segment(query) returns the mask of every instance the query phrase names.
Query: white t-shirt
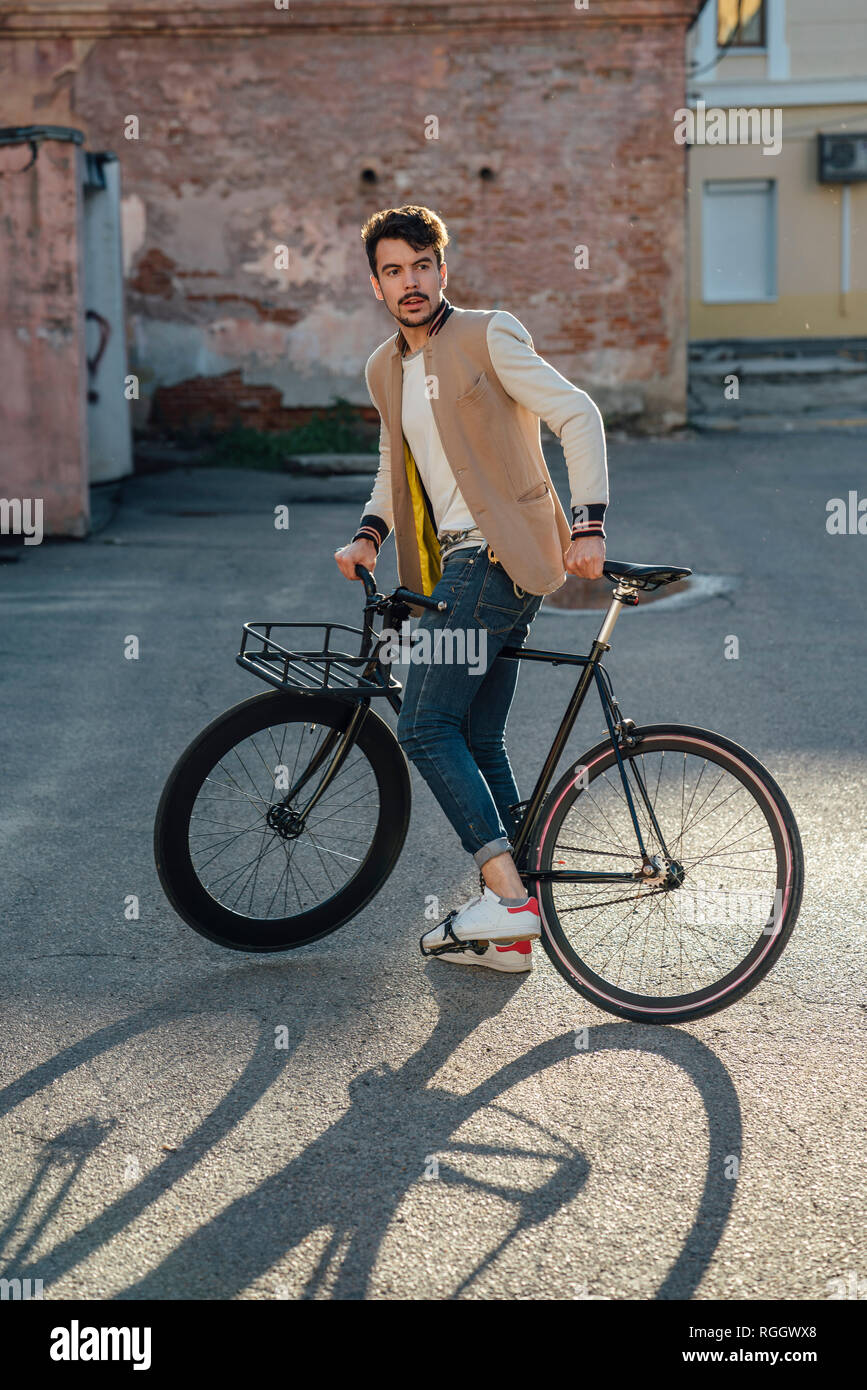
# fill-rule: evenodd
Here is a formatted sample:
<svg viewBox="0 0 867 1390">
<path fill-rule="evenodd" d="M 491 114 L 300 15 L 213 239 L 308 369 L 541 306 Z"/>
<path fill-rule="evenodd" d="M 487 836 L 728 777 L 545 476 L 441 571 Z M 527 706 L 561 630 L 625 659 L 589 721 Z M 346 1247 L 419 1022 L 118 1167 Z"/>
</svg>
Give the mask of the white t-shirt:
<svg viewBox="0 0 867 1390">
<path fill-rule="evenodd" d="M 438 533 L 475 528 L 475 523 L 458 487 L 442 447 L 429 397 L 425 391 L 425 372 L 423 347 L 403 357 L 402 427 L 433 509 Z"/>
</svg>

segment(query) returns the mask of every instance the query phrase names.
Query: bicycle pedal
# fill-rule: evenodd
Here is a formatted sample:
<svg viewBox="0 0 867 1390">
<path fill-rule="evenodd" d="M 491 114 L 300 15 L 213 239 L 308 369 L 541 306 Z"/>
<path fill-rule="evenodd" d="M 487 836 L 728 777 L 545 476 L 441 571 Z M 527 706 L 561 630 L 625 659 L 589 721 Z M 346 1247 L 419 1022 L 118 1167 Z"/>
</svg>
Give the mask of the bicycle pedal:
<svg viewBox="0 0 867 1390">
<path fill-rule="evenodd" d="M 449 941 L 438 947 L 428 948 L 422 948 L 422 955 L 437 956 L 446 953 L 452 954 L 470 951 L 478 955 L 484 954 L 488 946 L 487 942 L 474 941 L 460 942 Z"/>
<path fill-rule="evenodd" d="M 424 956 L 430 956 L 440 954 L 444 951 L 458 948 L 454 938 L 438 947 L 425 947 L 424 942 L 425 937 L 431 929 L 427 929 L 422 935 L 419 942 L 421 954 Z M 453 909 L 437 926 L 442 927 L 451 921 L 457 913 L 457 909 Z"/>
<path fill-rule="evenodd" d="M 460 941 L 452 936 L 439 946 L 429 947 L 424 946 L 424 937 L 429 933 L 425 932 L 420 939 L 420 951 L 423 956 L 434 956 L 446 953 L 464 952 L 470 950 L 479 955 L 484 954 L 488 947 L 489 942 L 476 940 L 468 941 Z M 441 927 L 453 920 L 457 913 L 457 909 L 454 909 L 437 925 Z"/>
</svg>

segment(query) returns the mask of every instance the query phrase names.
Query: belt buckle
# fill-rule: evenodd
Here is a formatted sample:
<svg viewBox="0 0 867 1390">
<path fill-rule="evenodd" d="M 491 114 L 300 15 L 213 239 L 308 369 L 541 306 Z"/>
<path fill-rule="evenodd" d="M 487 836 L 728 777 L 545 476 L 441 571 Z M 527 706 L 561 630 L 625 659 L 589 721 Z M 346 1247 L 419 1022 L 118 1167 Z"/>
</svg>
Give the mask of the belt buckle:
<svg viewBox="0 0 867 1390">
<path fill-rule="evenodd" d="M 441 561 L 444 561 L 447 552 L 460 542 L 466 538 L 471 528 L 462 530 L 445 532 L 438 538 L 440 547 Z"/>
<path fill-rule="evenodd" d="M 487 544 L 487 554 L 491 563 L 498 564 L 502 567 L 502 563 L 494 553 L 490 544 Z M 522 601 L 525 597 L 525 590 L 522 588 L 513 580 L 513 589 L 516 596 Z"/>
</svg>

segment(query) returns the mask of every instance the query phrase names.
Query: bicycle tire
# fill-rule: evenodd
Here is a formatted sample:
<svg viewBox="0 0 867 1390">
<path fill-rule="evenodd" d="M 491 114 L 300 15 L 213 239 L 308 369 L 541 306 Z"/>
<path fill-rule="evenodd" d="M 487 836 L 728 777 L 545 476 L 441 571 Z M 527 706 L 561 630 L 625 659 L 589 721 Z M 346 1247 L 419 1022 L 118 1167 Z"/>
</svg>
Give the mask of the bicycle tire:
<svg viewBox="0 0 867 1390">
<path fill-rule="evenodd" d="M 280 918 L 255 917 L 231 911 L 206 891 L 194 868 L 189 843 L 190 820 L 197 795 L 211 769 L 244 739 L 280 724 L 312 724 L 343 730 L 354 712 L 354 703 L 337 697 L 275 692 L 254 696 L 223 712 L 198 734 L 176 761 L 162 792 L 154 823 L 154 855 L 159 878 L 169 902 L 186 923 L 203 936 L 224 947 L 249 952 L 273 952 L 291 950 L 330 935 L 359 913 L 375 896 L 392 871 L 402 849 L 409 822 L 412 789 L 406 759 L 389 725 L 369 707 L 355 744 L 373 769 L 379 796 L 379 815 L 368 851 L 358 869 L 333 897 L 304 911 Z"/>
<path fill-rule="evenodd" d="M 740 963 L 721 979 L 698 991 L 672 998 L 645 998 L 601 978 L 578 956 L 558 919 L 552 882 L 533 878 L 533 869 L 551 869 L 556 847 L 557 835 L 567 815 L 585 788 L 576 788 L 575 767 L 587 768 L 587 787 L 617 763 L 611 739 L 605 739 L 580 757 L 545 798 L 527 854 L 527 880 L 533 882 L 540 906 L 543 948 L 557 971 L 577 992 L 604 1011 L 634 1021 L 655 1024 L 681 1023 L 707 1016 L 735 1003 L 759 983 L 776 964 L 795 926 L 802 896 L 804 871 L 802 846 L 795 817 L 780 787 L 762 763 L 739 744 L 717 733 L 689 725 L 663 724 L 634 729 L 635 747 L 620 747 L 624 760 L 645 753 L 668 751 L 693 753 L 719 765 L 737 779 L 753 796 L 770 829 L 776 853 L 781 912 L 776 930 L 761 937 Z"/>
</svg>

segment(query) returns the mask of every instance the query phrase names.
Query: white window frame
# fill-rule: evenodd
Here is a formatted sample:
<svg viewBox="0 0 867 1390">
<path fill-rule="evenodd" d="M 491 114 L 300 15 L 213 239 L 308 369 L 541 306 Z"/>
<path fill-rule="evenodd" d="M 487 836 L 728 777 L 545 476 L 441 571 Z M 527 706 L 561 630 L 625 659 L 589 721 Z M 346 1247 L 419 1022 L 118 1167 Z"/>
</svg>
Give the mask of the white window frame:
<svg viewBox="0 0 867 1390">
<path fill-rule="evenodd" d="M 732 54 L 741 56 L 754 55 L 765 55 L 769 52 L 768 45 L 770 37 L 770 23 L 769 0 L 764 0 L 764 23 L 765 43 L 760 45 L 750 45 L 746 46 L 732 45 L 727 51 Z M 716 46 L 716 34 L 718 30 L 717 20 L 718 0 L 713 0 L 713 4 L 706 7 L 713 10 L 715 29 L 715 48 Z"/>
<path fill-rule="evenodd" d="M 843 77 L 807 77 L 791 78 L 789 49 L 786 39 L 786 0 L 768 0 L 766 32 L 768 45 L 763 62 L 755 63 L 757 69 L 765 68 L 754 77 L 733 78 L 727 75 L 731 68 L 727 56 L 718 61 L 717 32 L 717 0 L 707 0 L 695 24 L 695 40 L 691 65 L 698 75 L 694 77 L 687 76 L 688 105 L 693 106 L 697 98 L 719 108 L 746 107 L 788 107 L 816 105 L 854 105 L 867 103 L 867 76 Z M 729 50 L 743 55 L 748 51 Z"/>
<path fill-rule="evenodd" d="M 765 57 L 765 80 L 784 81 L 790 77 L 790 56 L 786 36 L 786 0 L 765 0 L 765 23 L 766 47 L 734 48 L 727 50 L 727 54 L 741 57 L 761 54 Z M 696 68 L 702 70 L 701 85 L 709 85 L 724 79 L 726 57 L 720 58 L 721 51 L 717 44 L 717 0 L 708 0 L 697 21 L 694 57 Z"/>
</svg>

